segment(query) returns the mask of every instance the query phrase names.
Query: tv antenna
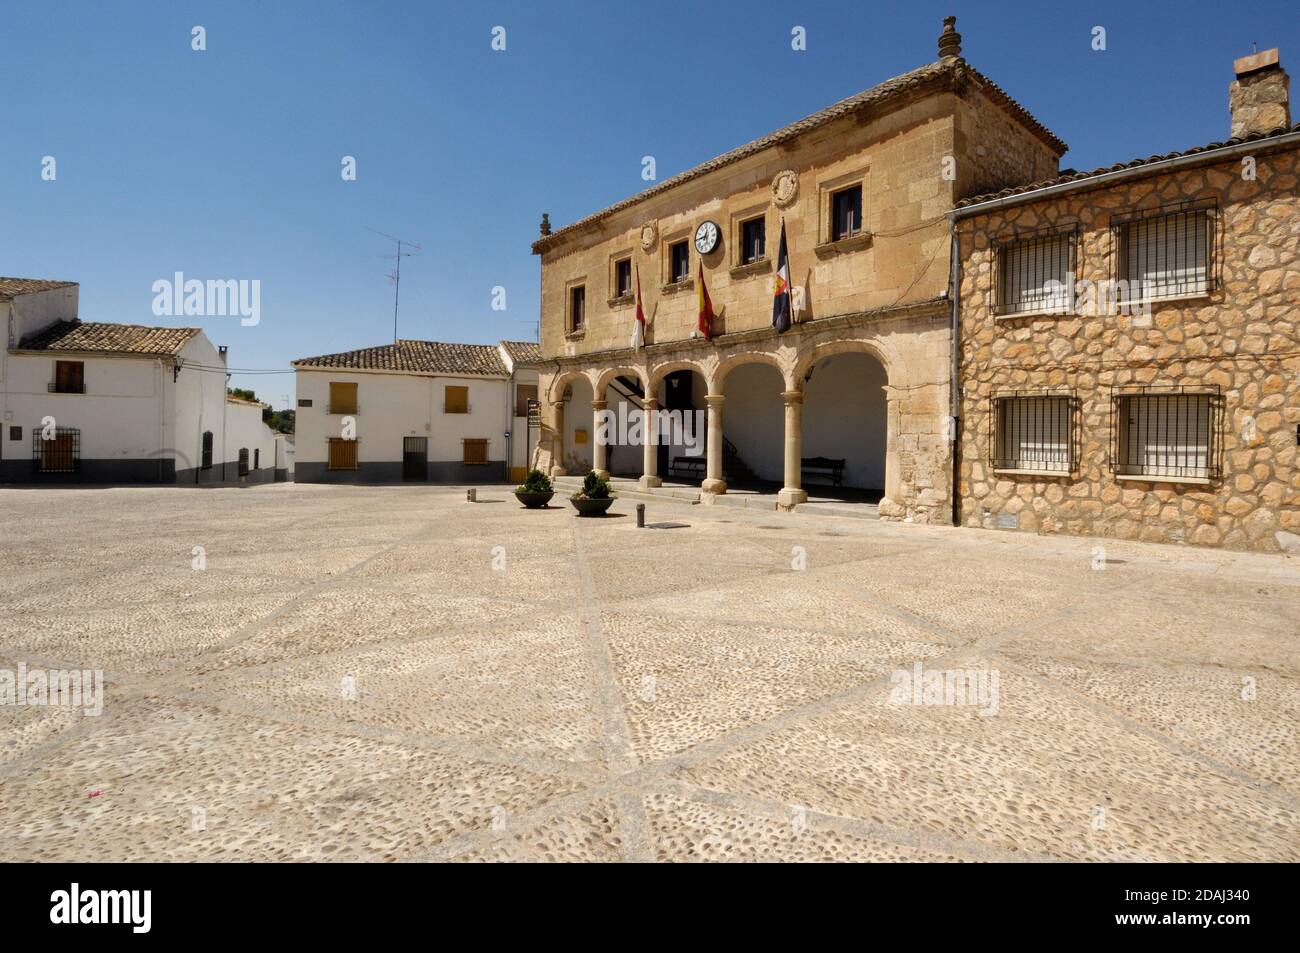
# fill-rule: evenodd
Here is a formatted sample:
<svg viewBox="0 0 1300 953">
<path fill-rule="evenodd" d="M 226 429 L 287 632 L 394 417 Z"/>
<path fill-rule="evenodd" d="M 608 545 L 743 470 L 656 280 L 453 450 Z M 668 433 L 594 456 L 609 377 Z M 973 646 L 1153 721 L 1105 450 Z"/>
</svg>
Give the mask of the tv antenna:
<svg viewBox="0 0 1300 953">
<path fill-rule="evenodd" d="M 422 250 L 422 244 L 396 237 L 372 228 L 367 227 L 368 230 L 395 243 L 396 251 L 395 255 L 385 257 L 394 259 L 396 263 L 395 271 L 387 276 L 394 284 L 394 344 L 398 339 L 398 312 L 400 288 L 400 263 L 402 257 L 410 257 Z M 403 246 L 411 250 L 403 252 Z"/>
</svg>

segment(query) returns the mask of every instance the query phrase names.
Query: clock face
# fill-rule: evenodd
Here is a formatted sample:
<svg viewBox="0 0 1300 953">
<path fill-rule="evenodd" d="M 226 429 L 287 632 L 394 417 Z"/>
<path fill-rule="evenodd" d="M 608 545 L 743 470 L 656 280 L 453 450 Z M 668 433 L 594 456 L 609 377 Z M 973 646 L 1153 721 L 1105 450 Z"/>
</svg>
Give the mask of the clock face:
<svg viewBox="0 0 1300 953">
<path fill-rule="evenodd" d="M 702 255 L 712 252 L 717 246 L 720 235 L 719 225 L 712 221 L 704 221 L 697 229 L 695 233 L 694 242 L 697 252 Z"/>
</svg>

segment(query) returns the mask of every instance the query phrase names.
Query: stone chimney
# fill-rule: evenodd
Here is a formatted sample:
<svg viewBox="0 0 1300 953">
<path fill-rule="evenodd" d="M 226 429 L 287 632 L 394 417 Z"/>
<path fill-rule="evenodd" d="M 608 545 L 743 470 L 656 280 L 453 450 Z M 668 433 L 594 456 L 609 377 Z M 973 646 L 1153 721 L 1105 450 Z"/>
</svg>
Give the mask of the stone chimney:
<svg viewBox="0 0 1300 953">
<path fill-rule="evenodd" d="M 944 28 L 938 40 L 938 50 L 940 58 L 956 57 L 960 56 L 961 50 L 960 42 L 962 36 L 955 30 L 956 16 L 948 16 L 943 19 Z"/>
<path fill-rule="evenodd" d="M 549 219 L 549 213 L 543 213 L 539 229 L 541 237 L 549 236 L 552 232 L 552 228 Z"/>
<path fill-rule="evenodd" d="M 1278 49 L 1274 48 L 1234 60 L 1235 79 L 1229 86 L 1229 101 L 1231 116 L 1231 137 L 1236 138 L 1273 132 L 1290 125 L 1289 92 L 1289 75 L 1280 67 Z"/>
</svg>

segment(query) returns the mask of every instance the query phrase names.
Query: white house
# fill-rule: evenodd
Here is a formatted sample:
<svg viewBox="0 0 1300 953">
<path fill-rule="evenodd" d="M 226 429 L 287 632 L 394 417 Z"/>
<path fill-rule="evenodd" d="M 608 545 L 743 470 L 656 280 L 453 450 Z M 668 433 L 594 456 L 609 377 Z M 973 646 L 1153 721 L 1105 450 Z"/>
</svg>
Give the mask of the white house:
<svg viewBox="0 0 1300 953">
<path fill-rule="evenodd" d="M 392 344 L 292 361 L 297 385 L 295 482 L 432 482 L 477 483 L 521 479 L 535 435 L 528 427 L 528 401 L 537 397 L 537 371 L 520 365 L 537 357 L 537 345 L 523 342 L 480 345 L 401 340 Z"/>
<path fill-rule="evenodd" d="M 250 480 L 258 468 L 274 475 L 274 435 L 261 422 L 261 409 L 236 408 L 226 400 L 226 350 L 214 346 L 200 329 L 85 322 L 78 319 L 78 284 L 71 282 L 0 277 L 0 325 L 4 346 L 0 351 L 0 482 L 162 483 L 191 484 L 238 480 L 242 449 L 249 450 Z"/>
</svg>

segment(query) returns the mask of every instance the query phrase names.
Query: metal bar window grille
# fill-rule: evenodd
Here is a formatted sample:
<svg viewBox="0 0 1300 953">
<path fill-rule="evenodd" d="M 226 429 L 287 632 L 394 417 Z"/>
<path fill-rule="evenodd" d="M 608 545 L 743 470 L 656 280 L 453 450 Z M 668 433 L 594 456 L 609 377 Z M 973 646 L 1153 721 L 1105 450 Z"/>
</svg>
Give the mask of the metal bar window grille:
<svg viewBox="0 0 1300 953">
<path fill-rule="evenodd" d="M 998 314 L 1041 313 L 1071 313 L 1073 308 L 1074 233 L 1047 233 L 1019 239 L 1002 245 L 997 250 L 998 288 L 994 311 Z"/>
<path fill-rule="evenodd" d="M 1068 474 L 1072 471 L 1076 460 L 1075 413 L 1077 398 L 1071 394 L 1035 392 L 1014 392 L 994 395 L 991 404 L 990 464 L 996 469 Z"/>
<path fill-rule="evenodd" d="M 1216 205 L 1203 203 L 1162 209 L 1117 223 L 1115 227 L 1118 277 L 1129 283 L 1127 298 L 1131 300 L 1154 300 L 1206 293 L 1215 287 L 1217 280 L 1215 245 L 1217 230 Z"/>
<path fill-rule="evenodd" d="M 1118 475 L 1210 480 L 1221 477 L 1221 450 L 1222 402 L 1218 391 L 1201 388 L 1169 388 L 1155 391 L 1117 390 L 1112 395 L 1112 470 Z"/>
<path fill-rule="evenodd" d="M 80 431 L 74 428 L 58 428 L 52 438 L 46 439 L 41 428 L 35 428 L 33 432 L 33 465 L 36 472 L 44 473 L 59 472 L 75 472 L 79 469 Z"/>
</svg>

